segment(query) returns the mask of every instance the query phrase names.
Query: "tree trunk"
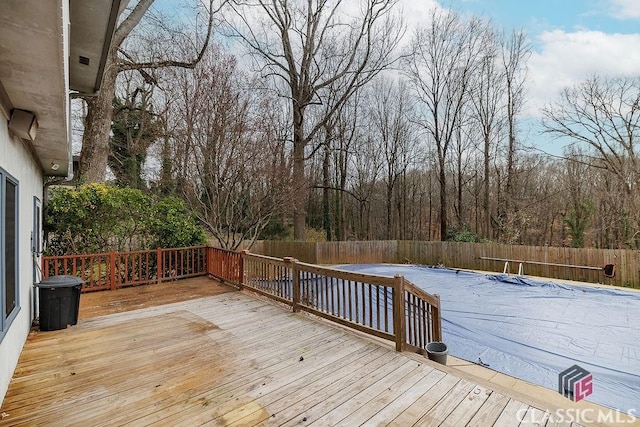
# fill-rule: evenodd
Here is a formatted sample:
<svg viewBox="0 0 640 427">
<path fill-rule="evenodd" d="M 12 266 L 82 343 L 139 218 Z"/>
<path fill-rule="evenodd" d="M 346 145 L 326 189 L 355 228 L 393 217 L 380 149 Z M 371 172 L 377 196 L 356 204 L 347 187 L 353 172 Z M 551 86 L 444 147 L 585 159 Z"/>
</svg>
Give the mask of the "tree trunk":
<svg viewBox="0 0 640 427">
<path fill-rule="evenodd" d="M 483 196 L 482 205 L 485 217 L 484 218 L 484 236 L 490 240 L 492 238 L 491 227 L 491 214 L 489 205 L 490 189 L 490 139 L 488 134 L 484 134 L 483 164 L 484 168 L 483 191 Z"/>
<path fill-rule="evenodd" d="M 339 191 L 336 192 L 336 224 L 335 226 L 336 240 L 340 241 L 344 240 L 346 233 L 346 216 L 344 200 L 344 196 L 346 187 L 347 173 L 347 166 L 346 151 L 341 151 L 339 154 Z"/>
<path fill-rule="evenodd" d="M 445 159 L 444 154 L 440 148 L 439 150 L 438 156 L 439 166 L 439 175 L 440 197 L 440 238 L 441 242 L 446 240 L 448 224 L 447 223 L 447 201 Z"/>
<path fill-rule="evenodd" d="M 340 190 L 335 192 L 335 225 L 334 229 L 335 235 L 335 240 L 340 241 L 344 240 L 345 228 L 345 222 L 346 222 L 344 209 L 343 202 L 343 195 L 344 187 L 341 182 L 340 187 Z"/>
<path fill-rule="evenodd" d="M 513 183 L 515 151 L 515 131 L 513 102 L 511 92 L 512 91 L 510 82 L 508 85 L 508 102 L 507 106 L 508 122 L 508 140 L 507 163 L 506 192 L 505 207 L 506 215 L 510 215 L 510 211 L 511 207 L 510 204 L 513 197 Z"/>
<path fill-rule="evenodd" d="M 167 196 L 173 195 L 175 190 L 173 176 L 173 156 L 172 156 L 170 143 L 168 135 L 165 134 L 163 141 L 161 156 L 161 168 L 159 190 L 160 194 Z"/>
<path fill-rule="evenodd" d="M 457 217 L 457 222 L 456 227 L 461 228 L 464 222 L 463 201 L 463 190 L 464 180 L 462 164 L 462 160 L 463 153 L 460 145 L 458 145 L 458 150 L 456 162 L 456 166 L 457 193 L 456 191 L 457 211 L 456 213 Z M 461 138 L 460 134 L 458 134 L 458 138 Z M 457 143 L 461 144 L 460 139 Z"/>
<path fill-rule="evenodd" d="M 393 185 L 391 175 L 389 175 L 388 178 L 387 188 L 386 195 L 386 240 L 391 240 L 392 230 L 391 231 L 392 225 L 392 207 L 393 189 Z"/>
<path fill-rule="evenodd" d="M 109 142 L 113 111 L 113 101 L 115 94 L 117 76 L 119 72 L 119 67 L 112 59 L 116 57 L 117 49 L 112 48 L 109 52 L 105 67 L 105 71 L 100 89 L 95 97 L 87 98 L 87 115 L 85 120 L 79 171 L 79 181 L 83 183 L 101 182 L 105 180 L 107 161 L 110 150 Z"/>
<path fill-rule="evenodd" d="M 294 102 L 293 109 L 293 131 L 294 135 L 293 148 L 293 180 L 294 184 L 292 187 L 291 202 L 293 203 L 294 231 L 294 240 L 305 240 L 306 234 L 306 205 L 308 197 L 308 188 L 305 177 L 305 157 L 304 153 L 306 144 L 304 137 L 304 126 L 303 121 L 304 113 Z"/>
<path fill-rule="evenodd" d="M 432 172 L 430 169 L 429 174 L 429 201 L 428 206 L 429 204 L 428 213 L 429 211 L 428 220 L 428 231 L 427 240 L 431 241 L 433 225 L 432 223 L 433 215 L 433 204 L 432 181 Z"/>
<path fill-rule="evenodd" d="M 406 213 L 407 190 L 406 187 L 406 168 L 402 173 L 400 183 L 401 183 L 398 196 L 397 208 L 398 210 L 398 232 L 397 239 L 401 240 L 405 240 L 406 228 L 407 228 Z"/>
<path fill-rule="evenodd" d="M 329 176 L 330 156 L 330 151 L 326 144 L 324 149 L 323 166 L 323 223 L 325 230 L 326 240 L 331 242 L 332 238 L 332 226 L 330 206 L 330 202 L 329 200 L 330 196 L 329 192 L 330 180 Z"/>
</svg>

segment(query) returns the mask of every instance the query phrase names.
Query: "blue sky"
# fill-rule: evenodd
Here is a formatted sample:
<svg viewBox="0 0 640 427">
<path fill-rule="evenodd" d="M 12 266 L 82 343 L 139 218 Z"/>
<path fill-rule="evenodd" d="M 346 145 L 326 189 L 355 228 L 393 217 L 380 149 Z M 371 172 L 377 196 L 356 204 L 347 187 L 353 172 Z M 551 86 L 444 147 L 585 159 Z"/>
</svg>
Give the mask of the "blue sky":
<svg viewBox="0 0 640 427">
<path fill-rule="evenodd" d="M 543 31 L 560 30 L 568 32 L 585 29 L 607 33 L 619 33 L 630 34 L 639 32 L 640 23 L 637 18 L 640 11 L 640 1 L 636 0 L 625 1 L 587 0 L 451 0 L 449 5 L 455 9 L 468 11 L 491 18 L 502 26 L 510 28 L 526 28 L 529 33 L 537 34 Z M 637 19 L 631 19 L 635 13 Z"/>
</svg>

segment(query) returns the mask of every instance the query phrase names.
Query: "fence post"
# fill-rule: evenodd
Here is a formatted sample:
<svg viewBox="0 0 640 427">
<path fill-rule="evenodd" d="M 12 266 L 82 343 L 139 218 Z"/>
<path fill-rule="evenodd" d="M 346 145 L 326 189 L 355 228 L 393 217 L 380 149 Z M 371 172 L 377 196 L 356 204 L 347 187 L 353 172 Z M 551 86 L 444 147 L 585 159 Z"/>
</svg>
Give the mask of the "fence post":
<svg viewBox="0 0 640 427">
<path fill-rule="evenodd" d="M 115 291 L 116 287 L 116 271 L 117 267 L 116 262 L 116 253 L 112 251 L 111 253 L 110 251 L 110 264 L 111 268 L 110 275 L 110 289 Z"/>
<path fill-rule="evenodd" d="M 299 272 L 296 264 L 298 261 L 297 259 L 290 257 L 286 257 L 282 260 L 288 264 L 288 268 L 291 268 L 292 274 L 292 304 L 293 312 L 300 312 L 300 289 Z"/>
<path fill-rule="evenodd" d="M 396 351 L 400 352 L 404 350 L 405 346 L 406 336 L 405 327 L 406 329 L 405 307 L 404 277 L 400 275 L 394 275 L 393 298 L 393 320 Z"/>
<path fill-rule="evenodd" d="M 437 302 L 437 306 L 433 306 L 432 311 L 432 316 L 433 338 L 434 341 L 442 341 L 441 317 L 440 306 L 440 298 L 438 294 L 435 294 L 434 296 Z"/>
</svg>

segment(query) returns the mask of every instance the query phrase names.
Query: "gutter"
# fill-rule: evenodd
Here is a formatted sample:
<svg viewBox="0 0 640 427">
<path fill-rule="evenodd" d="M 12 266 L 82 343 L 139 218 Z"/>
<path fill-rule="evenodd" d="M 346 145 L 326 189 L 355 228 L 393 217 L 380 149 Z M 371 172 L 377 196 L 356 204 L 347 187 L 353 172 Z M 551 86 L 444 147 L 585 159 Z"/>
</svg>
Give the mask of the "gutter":
<svg viewBox="0 0 640 427">
<path fill-rule="evenodd" d="M 118 17 L 120 16 L 122 0 L 112 0 L 111 9 L 107 25 L 105 37 L 102 50 L 102 56 L 101 56 L 95 83 L 94 84 L 94 94 L 100 89 L 103 75 L 107 60 L 108 52 L 109 52 Z M 129 0 L 125 0 L 124 6 L 128 5 Z"/>
</svg>

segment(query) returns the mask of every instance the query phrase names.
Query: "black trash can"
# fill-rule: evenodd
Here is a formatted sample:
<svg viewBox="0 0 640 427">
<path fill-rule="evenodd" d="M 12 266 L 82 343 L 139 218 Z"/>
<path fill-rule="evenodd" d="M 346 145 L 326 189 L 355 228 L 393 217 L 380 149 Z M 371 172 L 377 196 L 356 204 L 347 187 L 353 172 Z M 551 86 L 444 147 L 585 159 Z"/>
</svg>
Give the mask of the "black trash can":
<svg viewBox="0 0 640 427">
<path fill-rule="evenodd" d="M 41 331 L 48 331 L 64 329 L 69 325 L 75 325 L 78 320 L 78 316 L 81 288 L 82 290 L 82 281 L 79 277 L 66 275 L 51 276 L 37 284 L 39 299 L 39 326 Z"/>
<path fill-rule="evenodd" d="M 448 349 L 445 343 L 441 342 L 429 342 L 426 347 L 428 359 L 429 359 L 441 364 L 446 365 L 447 359 Z"/>
</svg>

